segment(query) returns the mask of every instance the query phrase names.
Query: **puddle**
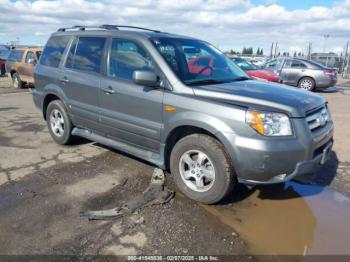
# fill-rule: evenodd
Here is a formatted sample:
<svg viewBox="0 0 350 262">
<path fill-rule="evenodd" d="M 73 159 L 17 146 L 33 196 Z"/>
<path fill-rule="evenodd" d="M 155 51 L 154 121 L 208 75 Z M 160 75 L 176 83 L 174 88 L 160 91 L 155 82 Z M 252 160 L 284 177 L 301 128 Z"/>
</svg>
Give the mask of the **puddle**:
<svg viewBox="0 0 350 262">
<path fill-rule="evenodd" d="M 350 254 L 350 199 L 339 193 L 330 189 L 319 186 L 307 185 L 303 185 L 296 182 L 289 182 L 283 185 L 279 185 L 260 187 L 254 191 L 247 197 L 232 204 L 218 206 L 209 206 L 203 205 L 202 207 L 239 233 L 247 241 L 251 248 L 252 254 L 287 255 L 334 254 Z"/>
</svg>

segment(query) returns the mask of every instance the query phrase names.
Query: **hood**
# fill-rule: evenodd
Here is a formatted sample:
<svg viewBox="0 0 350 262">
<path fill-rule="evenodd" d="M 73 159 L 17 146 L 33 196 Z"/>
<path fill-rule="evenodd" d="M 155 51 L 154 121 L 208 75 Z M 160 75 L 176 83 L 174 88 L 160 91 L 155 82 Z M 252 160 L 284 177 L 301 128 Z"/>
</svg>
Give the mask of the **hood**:
<svg viewBox="0 0 350 262">
<path fill-rule="evenodd" d="M 260 109 L 263 108 L 287 112 L 293 117 L 305 117 L 305 113 L 308 111 L 321 106 L 326 102 L 322 96 L 306 91 L 284 85 L 251 80 L 240 81 L 221 84 L 197 86 L 192 88 L 196 96 L 215 99 L 238 105 L 253 107 Z"/>
<path fill-rule="evenodd" d="M 271 79 L 279 79 L 279 76 L 275 73 L 271 71 L 262 69 L 257 69 L 259 70 L 247 70 L 246 72 L 248 75 L 263 78 L 268 80 Z"/>
</svg>

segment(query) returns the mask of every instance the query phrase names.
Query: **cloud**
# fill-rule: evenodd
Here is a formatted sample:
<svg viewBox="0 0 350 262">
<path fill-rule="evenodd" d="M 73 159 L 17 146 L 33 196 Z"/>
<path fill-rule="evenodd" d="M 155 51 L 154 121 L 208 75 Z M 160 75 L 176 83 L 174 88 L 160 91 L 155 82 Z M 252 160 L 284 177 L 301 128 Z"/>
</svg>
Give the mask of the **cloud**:
<svg viewBox="0 0 350 262">
<path fill-rule="evenodd" d="M 313 42 L 314 48 L 322 49 L 326 44 L 329 49 L 344 45 L 350 34 L 350 0 L 340 1 L 335 2 L 334 6 L 329 8 L 317 6 L 308 9 L 288 10 L 274 1 L 265 1 L 264 5 L 255 5 L 248 0 L 142 0 L 136 1 L 124 0 L 100 1 L 78 0 L 36 0 L 32 1 L 24 0 L 13 1 L 7 0 L 0 0 L 0 35 L 8 37 L 4 41 L 8 41 L 17 36 L 36 42 L 36 37 L 47 37 L 59 27 L 80 24 L 125 24 L 149 27 L 179 34 L 189 35 L 206 40 L 222 48 L 241 48 L 245 46 L 263 47 L 267 52 L 272 42 L 278 42 L 281 50 L 289 50 L 293 46 L 303 50 L 309 42 Z M 326 41 L 321 37 L 325 34 L 330 34 L 330 38 Z"/>
</svg>

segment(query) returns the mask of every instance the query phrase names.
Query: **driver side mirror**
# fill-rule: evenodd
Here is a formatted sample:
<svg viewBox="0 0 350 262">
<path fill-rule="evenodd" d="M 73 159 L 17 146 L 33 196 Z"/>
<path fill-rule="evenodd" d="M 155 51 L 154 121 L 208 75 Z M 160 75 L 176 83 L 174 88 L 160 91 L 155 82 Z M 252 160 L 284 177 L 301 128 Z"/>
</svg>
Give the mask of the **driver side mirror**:
<svg viewBox="0 0 350 262">
<path fill-rule="evenodd" d="M 141 70 L 137 70 L 133 72 L 133 80 L 135 84 L 151 87 L 160 87 L 159 78 L 154 72 Z"/>
</svg>

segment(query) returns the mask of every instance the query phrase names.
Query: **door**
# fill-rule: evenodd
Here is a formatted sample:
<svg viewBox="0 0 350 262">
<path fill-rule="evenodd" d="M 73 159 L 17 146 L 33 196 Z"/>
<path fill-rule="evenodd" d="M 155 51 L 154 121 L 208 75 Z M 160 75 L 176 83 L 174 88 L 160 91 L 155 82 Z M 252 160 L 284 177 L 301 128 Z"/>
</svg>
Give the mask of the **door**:
<svg viewBox="0 0 350 262">
<path fill-rule="evenodd" d="M 98 37 L 82 36 L 74 39 L 70 47 L 65 64 L 62 71 L 62 75 L 60 80 L 62 88 L 67 98 L 73 123 L 77 126 L 92 130 L 99 131 L 100 127 L 99 122 L 99 92 L 101 77 L 102 63 L 104 55 L 104 50 L 106 41 L 106 37 Z"/>
<path fill-rule="evenodd" d="M 117 140 L 145 149 L 155 152 L 159 152 L 160 140 L 160 133 L 163 126 L 162 121 L 162 112 L 163 90 L 159 88 L 148 87 L 135 84 L 132 78 L 134 70 L 146 70 L 153 71 L 159 75 L 159 71 L 156 69 L 155 64 L 146 50 L 141 44 L 132 40 L 120 39 L 115 38 L 110 40 L 110 45 L 108 57 L 106 77 L 101 82 L 100 100 L 101 112 L 101 122 L 107 135 Z"/>
<path fill-rule="evenodd" d="M 20 74 L 22 80 L 27 82 L 32 83 L 34 82 L 33 77 L 34 67 L 37 61 L 35 53 L 32 51 L 27 51 L 25 55 L 24 61 L 20 65 L 18 70 Z"/>
<path fill-rule="evenodd" d="M 282 75 L 284 75 L 283 80 L 283 82 L 292 85 L 297 85 L 299 80 L 301 77 L 303 73 L 307 68 L 307 67 L 303 62 L 296 59 L 288 59 L 285 64 L 282 70 Z"/>
</svg>

